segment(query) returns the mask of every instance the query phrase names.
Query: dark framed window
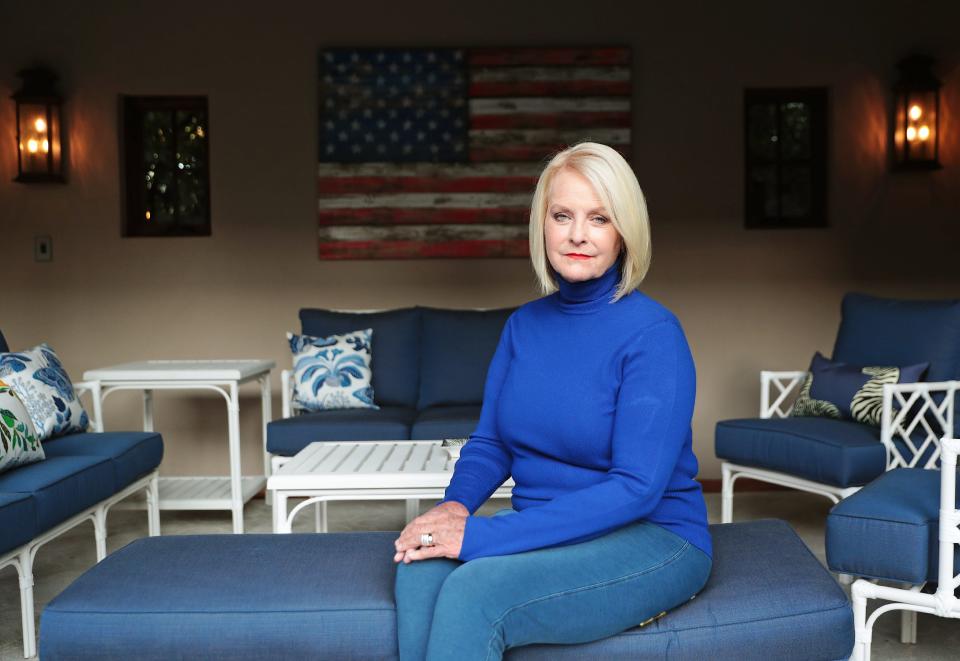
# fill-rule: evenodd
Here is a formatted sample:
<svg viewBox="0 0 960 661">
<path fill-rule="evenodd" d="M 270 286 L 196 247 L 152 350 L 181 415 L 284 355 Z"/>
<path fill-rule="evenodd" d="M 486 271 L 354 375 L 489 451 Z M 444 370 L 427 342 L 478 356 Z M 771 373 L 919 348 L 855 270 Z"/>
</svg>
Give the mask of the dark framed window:
<svg viewBox="0 0 960 661">
<path fill-rule="evenodd" d="M 826 227 L 827 135 L 827 88 L 801 88 L 797 89 L 747 89 L 744 94 L 745 140 L 745 223 L 747 228 L 775 228 Z"/>
<path fill-rule="evenodd" d="M 178 236 L 209 236 L 211 232 L 209 181 L 209 123 L 206 97 L 136 96 L 121 96 L 122 160 L 124 191 L 124 237 Z"/>
</svg>

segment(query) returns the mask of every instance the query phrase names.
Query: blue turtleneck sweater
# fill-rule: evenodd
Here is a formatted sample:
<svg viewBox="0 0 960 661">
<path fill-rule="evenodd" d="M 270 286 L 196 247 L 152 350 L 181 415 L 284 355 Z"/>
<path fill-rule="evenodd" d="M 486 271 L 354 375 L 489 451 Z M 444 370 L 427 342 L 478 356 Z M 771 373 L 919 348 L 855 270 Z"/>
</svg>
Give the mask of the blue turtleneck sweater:
<svg viewBox="0 0 960 661">
<path fill-rule="evenodd" d="M 695 478 L 698 463 L 692 451 L 691 423 L 695 394 L 695 372 L 691 353 L 678 320 L 671 312 L 638 290 L 611 304 L 620 276 L 620 260 L 598 278 L 571 284 L 557 274 L 559 291 L 523 305 L 509 317 L 488 370 L 480 422 L 462 451 L 443 501 L 460 501 L 472 514 L 510 474 L 515 481 L 512 502 L 517 514 L 505 517 L 467 517 L 460 559 L 465 560 L 587 541 L 635 521 L 646 520 L 672 531 L 710 555 L 712 550 L 703 495 Z"/>
</svg>

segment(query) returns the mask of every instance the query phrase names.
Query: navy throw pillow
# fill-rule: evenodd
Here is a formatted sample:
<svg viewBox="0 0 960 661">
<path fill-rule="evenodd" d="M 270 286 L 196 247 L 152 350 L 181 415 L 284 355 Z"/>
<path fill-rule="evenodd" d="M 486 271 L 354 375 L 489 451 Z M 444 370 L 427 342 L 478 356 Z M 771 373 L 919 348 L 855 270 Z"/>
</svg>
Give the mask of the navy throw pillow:
<svg viewBox="0 0 960 661">
<path fill-rule="evenodd" d="M 891 366 L 855 366 L 844 363 L 830 361 L 817 352 L 812 359 L 808 375 L 801 388 L 800 394 L 791 412 L 791 416 L 812 416 L 848 419 L 880 427 L 882 412 L 882 389 L 884 384 L 909 383 L 919 382 L 930 365 L 925 363 L 901 367 Z"/>
</svg>

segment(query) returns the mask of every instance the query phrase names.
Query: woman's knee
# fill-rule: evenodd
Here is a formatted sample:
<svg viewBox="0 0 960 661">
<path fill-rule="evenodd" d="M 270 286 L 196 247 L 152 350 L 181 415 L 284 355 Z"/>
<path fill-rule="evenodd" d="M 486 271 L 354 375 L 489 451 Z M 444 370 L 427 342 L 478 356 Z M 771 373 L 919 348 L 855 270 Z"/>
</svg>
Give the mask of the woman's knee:
<svg viewBox="0 0 960 661">
<path fill-rule="evenodd" d="M 447 576 L 442 585 L 438 596 L 435 617 L 435 624 L 437 619 L 462 618 L 492 622 L 502 615 L 503 604 L 498 603 L 495 581 L 489 570 L 487 559 L 478 559 L 461 565 Z"/>
</svg>

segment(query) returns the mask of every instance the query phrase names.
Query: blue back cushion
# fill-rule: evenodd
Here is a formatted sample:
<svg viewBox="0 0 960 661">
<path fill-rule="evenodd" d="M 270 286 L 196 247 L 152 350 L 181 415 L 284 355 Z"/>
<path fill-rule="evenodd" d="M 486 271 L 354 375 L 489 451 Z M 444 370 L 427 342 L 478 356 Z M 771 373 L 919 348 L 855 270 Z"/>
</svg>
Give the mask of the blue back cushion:
<svg viewBox="0 0 960 661">
<path fill-rule="evenodd" d="M 374 392 L 374 401 L 377 405 L 415 407 L 417 403 L 419 383 L 419 309 L 409 308 L 370 313 L 350 312 L 337 312 L 329 310 L 303 308 L 299 313 L 303 334 L 323 337 L 368 328 L 373 328 L 371 348 L 372 354 L 372 385 Z"/>
<path fill-rule="evenodd" d="M 0 352 L 9 352 L 9 348 L 7 343 L 1 331 L 0 334 Z"/>
<path fill-rule="evenodd" d="M 418 409 L 422 410 L 433 406 L 481 404 L 488 366 L 494 354 L 507 319 L 516 308 L 506 308 L 482 311 L 422 308 L 421 375 Z"/>
<path fill-rule="evenodd" d="M 844 297 L 842 307 L 842 320 L 832 356 L 832 360 L 860 366 L 871 365 L 900 366 L 929 363 L 925 381 L 936 382 L 960 378 L 960 300 L 901 300 L 881 298 L 863 294 L 851 293 Z"/>
</svg>

